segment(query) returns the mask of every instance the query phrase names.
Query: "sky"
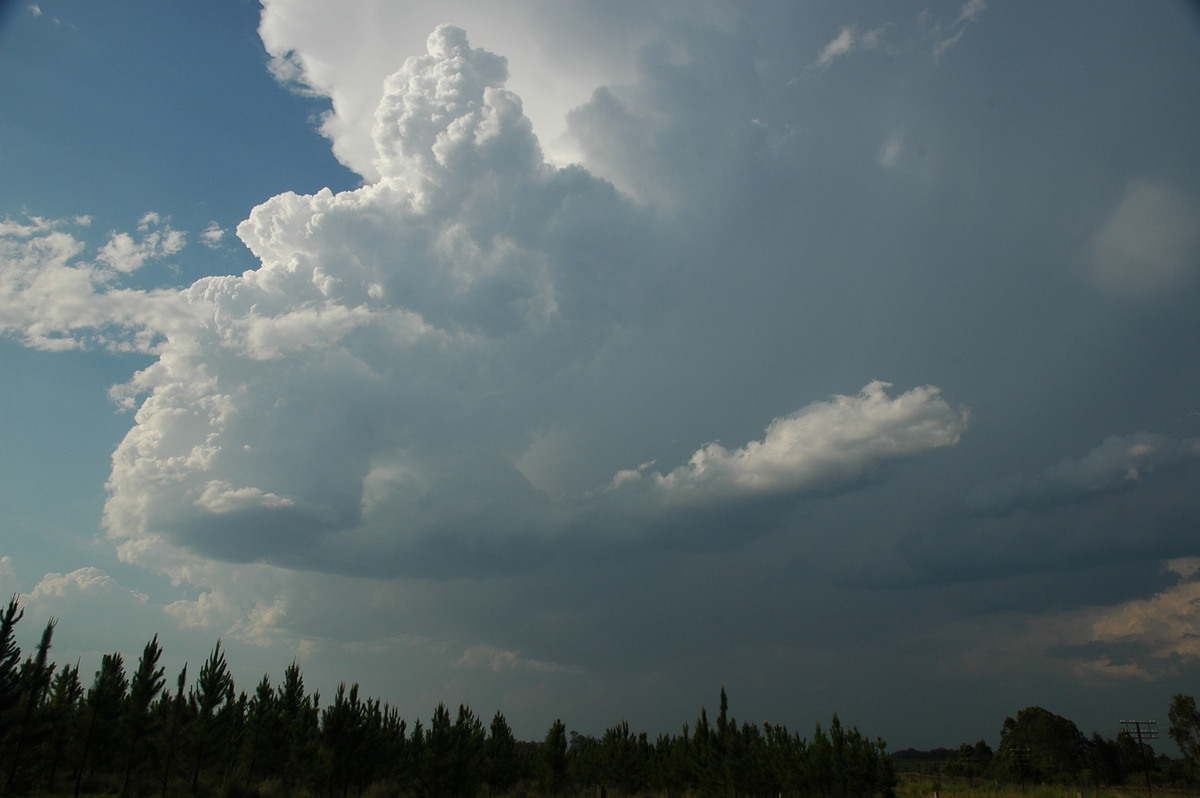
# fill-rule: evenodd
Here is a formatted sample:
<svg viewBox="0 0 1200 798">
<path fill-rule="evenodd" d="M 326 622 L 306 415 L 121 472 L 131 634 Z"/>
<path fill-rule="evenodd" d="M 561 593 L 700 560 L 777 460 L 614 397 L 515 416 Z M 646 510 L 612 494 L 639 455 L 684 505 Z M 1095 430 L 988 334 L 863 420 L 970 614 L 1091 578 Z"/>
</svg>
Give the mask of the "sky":
<svg viewBox="0 0 1200 798">
<path fill-rule="evenodd" d="M 1195 694 L 1200 665 L 1200 11 L 1185 1 L 1053 3 L 715 0 L 446 2 L 281 0 L 182 3 L 41 1 L 0 4 L 0 588 L 27 608 L 17 638 L 30 651 L 48 617 L 59 618 L 52 657 L 94 672 L 104 652 L 123 651 L 130 663 L 157 632 L 170 674 L 222 642 L 242 690 L 298 661 L 312 690 L 355 682 L 411 719 L 464 702 L 484 718 L 502 710 L 519 737 L 539 740 L 554 719 L 589 735 L 625 719 L 636 730 L 677 733 L 726 688 L 734 717 L 807 731 L 833 715 L 897 749 L 997 741 L 1004 718 L 1036 704 L 1111 738 L 1126 717 L 1162 718 L 1173 693 Z"/>
</svg>

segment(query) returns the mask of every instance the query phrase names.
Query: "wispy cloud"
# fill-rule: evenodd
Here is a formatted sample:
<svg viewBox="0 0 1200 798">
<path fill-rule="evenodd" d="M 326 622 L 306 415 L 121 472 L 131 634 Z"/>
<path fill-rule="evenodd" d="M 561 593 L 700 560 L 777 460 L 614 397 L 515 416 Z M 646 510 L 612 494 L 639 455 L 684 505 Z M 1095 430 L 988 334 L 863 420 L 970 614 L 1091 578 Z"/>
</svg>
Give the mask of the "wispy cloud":
<svg viewBox="0 0 1200 798">
<path fill-rule="evenodd" d="M 847 55 L 857 50 L 868 50 L 875 49 L 881 46 L 886 27 L 879 27 L 860 34 L 855 26 L 847 26 L 842 28 L 838 35 L 823 48 L 814 63 L 818 68 L 826 68 L 833 60 Z"/>
</svg>

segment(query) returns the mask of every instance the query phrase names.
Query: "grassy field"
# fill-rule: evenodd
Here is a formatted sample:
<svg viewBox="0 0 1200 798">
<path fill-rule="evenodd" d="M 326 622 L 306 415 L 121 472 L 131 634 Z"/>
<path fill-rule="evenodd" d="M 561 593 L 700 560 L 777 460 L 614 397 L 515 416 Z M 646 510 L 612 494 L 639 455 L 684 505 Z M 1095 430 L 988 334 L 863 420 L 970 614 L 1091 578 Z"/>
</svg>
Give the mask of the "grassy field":
<svg viewBox="0 0 1200 798">
<path fill-rule="evenodd" d="M 945 778 L 938 779 L 927 775 L 919 777 L 904 773 L 898 774 L 899 782 L 896 789 L 898 798 L 990 798 L 1153 798 L 1158 795 L 1164 798 L 1193 798 L 1200 795 L 1200 791 L 1186 791 L 1155 787 L 1149 797 L 1144 786 L 1140 788 L 1130 786 L 1101 788 L 1059 785 L 1026 784 L 1023 790 L 1018 784 L 998 784 L 988 780 L 977 778 L 971 783 L 967 779 Z"/>
</svg>

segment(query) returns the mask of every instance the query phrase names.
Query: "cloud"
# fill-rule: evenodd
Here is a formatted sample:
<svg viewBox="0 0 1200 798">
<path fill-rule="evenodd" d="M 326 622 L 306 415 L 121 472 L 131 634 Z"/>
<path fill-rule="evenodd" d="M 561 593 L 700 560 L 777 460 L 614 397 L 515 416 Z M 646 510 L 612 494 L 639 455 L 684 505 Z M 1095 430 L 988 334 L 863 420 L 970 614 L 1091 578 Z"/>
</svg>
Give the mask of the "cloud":
<svg viewBox="0 0 1200 798">
<path fill-rule="evenodd" d="M 120 288 L 119 281 L 149 263 L 169 258 L 183 248 L 186 237 L 151 213 L 140 219 L 136 233 L 112 232 L 93 260 L 84 260 L 85 243 L 59 228 L 90 223 L 87 217 L 76 218 L 73 223 L 32 217 L 27 224 L 6 220 L 0 227 L 0 332 L 20 334 L 27 346 L 53 351 L 97 347 L 120 351 L 152 352 L 164 336 L 180 332 L 194 320 L 177 293 L 169 290 L 144 291 Z"/>
<path fill-rule="evenodd" d="M 987 7 L 987 0 L 968 0 L 962 7 L 958 18 L 956 24 L 968 21 L 972 22 L 976 22 Z"/>
<path fill-rule="evenodd" d="M 960 41 L 967 29 L 967 25 L 977 23 L 987 7 L 986 0 L 968 0 L 961 8 L 959 14 L 955 20 L 946 26 L 926 12 L 922 12 L 920 23 L 927 28 L 926 36 L 933 40 L 932 55 L 935 63 L 940 62 L 941 56 Z"/>
<path fill-rule="evenodd" d="M 1132 489 L 1142 481 L 1153 478 L 1156 474 L 1191 466 L 1200 460 L 1200 438 L 1175 439 L 1159 434 L 1142 432 L 1126 436 L 1112 436 L 1080 458 L 1066 458 L 1031 478 L 1013 476 L 976 488 L 968 498 L 968 504 L 974 511 L 992 514 L 1005 514 L 1020 509 L 1044 510 L 1117 491 Z"/>
<path fill-rule="evenodd" d="M 213 249 L 220 247 L 222 242 L 225 238 L 226 232 L 216 221 L 212 221 L 200 234 L 200 238 L 202 242 L 206 246 Z"/>
<path fill-rule="evenodd" d="M 855 26 L 844 26 L 838 35 L 824 47 L 813 64 L 820 68 L 825 68 L 835 59 L 846 55 L 857 50 L 868 50 L 875 49 L 881 46 L 886 26 L 873 29 L 860 35 Z"/>
<path fill-rule="evenodd" d="M 523 657 L 517 652 L 498 649 L 486 644 L 477 644 L 466 649 L 454 665 L 458 668 L 469 669 L 485 669 L 493 672 L 522 671 L 537 673 L 557 673 L 580 674 L 584 669 L 574 665 L 561 665 L 557 663 L 540 661 Z"/>
<path fill-rule="evenodd" d="M 853 27 L 843 27 L 838 36 L 827 44 L 816 60 L 816 65 L 824 67 L 835 58 L 849 53 L 854 48 L 855 38 L 855 32 Z"/>
<path fill-rule="evenodd" d="M 491 51 L 505 54 L 513 67 L 512 85 L 523 97 L 527 112 L 556 164 L 571 160 L 571 147 L 560 144 L 566 111 L 586 101 L 597 84 L 627 80 L 637 43 L 653 37 L 659 14 L 715 25 L 729 16 L 723 3 L 689 3 L 684 11 L 666 5 L 654 10 L 625 6 L 618 11 L 603 5 L 577 4 L 568 9 L 548 9 L 534 0 L 511 1 L 502 7 L 465 0 L 448 0 L 436 6 L 405 0 L 381 6 L 367 1 L 345 2 L 335 11 L 319 0 L 266 0 L 258 31 L 271 60 L 271 71 L 290 88 L 330 98 L 331 110 L 322 120 L 321 132 L 331 140 L 336 157 L 371 183 L 379 176 L 373 165 L 378 153 L 370 135 L 384 80 L 396 71 L 405 56 L 420 51 L 426 33 L 438 25 L 449 21 L 472 32 Z"/>
<path fill-rule="evenodd" d="M 625 472 L 605 491 L 551 498 L 529 482 L 514 464 L 542 428 L 541 394 L 572 369 L 586 368 L 612 337 L 669 309 L 652 303 L 674 264 L 659 259 L 661 243 L 691 233 L 691 223 L 673 228 L 579 166 L 559 167 L 546 163 L 518 97 L 506 89 L 506 60 L 470 44 L 462 29 L 441 25 L 427 38 L 426 54 L 408 59 L 384 84 L 373 127 L 377 181 L 351 191 L 278 195 L 254 209 L 237 233 L 262 265 L 241 275 L 204 277 L 183 290 L 142 292 L 112 287 L 117 277 L 177 252 L 183 241 L 154 213 L 139 221 L 137 235 L 113 234 L 94 262 L 83 261 L 79 241 L 47 228 L 14 244 L 56 241 L 57 249 L 12 260 L 5 273 L 19 275 L 10 307 L 40 310 L 24 327 L 30 340 L 51 318 L 72 345 L 117 339 L 86 328 L 133 328 L 136 347 L 159 358 L 111 393 L 120 404 L 138 408 L 134 425 L 114 453 L 104 520 L 109 535 L 133 562 L 166 545 L 220 560 L 350 573 L 454 573 L 513 567 L 515 551 L 553 553 L 575 528 L 603 541 L 619 526 L 651 540 L 679 524 L 662 512 L 844 489 L 893 461 L 957 442 L 968 418 L 928 386 L 890 398 L 880 382 L 772 421 L 764 438 L 732 450 L 711 442 L 668 473 Z M 69 292 L 34 289 L 46 274 L 73 285 Z M 597 131 L 614 121 L 592 116 L 576 123 Z M 175 612 L 207 614 L 203 606 L 178 605 Z M 680 187 L 702 176 L 677 172 Z"/>
<path fill-rule="evenodd" d="M 503 453 L 524 440 L 520 407 L 511 434 L 496 441 L 473 441 L 462 433 L 503 408 L 479 404 L 470 391 L 524 391 L 573 362 L 586 361 L 613 326 L 642 308 L 647 263 L 633 249 L 646 234 L 632 204 L 582 169 L 547 166 L 516 97 L 503 89 L 504 60 L 470 46 L 461 30 L 444 25 L 430 36 L 427 55 L 410 59 L 390 81 L 375 124 L 380 181 L 347 193 L 283 194 L 254 209 L 237 233 L 263 264 L 245 275 L 204 278 L 178 294 L 193 322 L 164 343 L 159 360 L 113 394 L 124 403 L 140 403 L 136 424 L 115 453 L 105 523 L 118 541 L 163 534 L 181 544 L 223 558 L 315 562 L 330 555 L 331 536 L 355 531 L 359 542 L 331 556 L 335 570 L 362 558 L 355 545 L 392 547 L 399 522 L 404 542 L 445 529 L 474 528 L 497 516 L 519 525 L 529 508 L 544 504 Z M 622 236 L 597 235 L 597 230 L 624 231 Z M 280 433 L 292 442 L 280 451 Z"/>
<path fill-rule="evenodd" d="M 1137 652 L 1134 661 L 1115 663 L 1105 656 L 1096 664 L 1095 672 L 1111 678 L 1136 678 L 1144 680 L 1156 680 L 1176 674 L 1181 663 L 1200 661 L 1200 581 L 1196 578 L 1200 558 L 1188 557 L 1168 561 L 1165 568 L 1176 576 L 1176 583 L 1150 597 L 1133 600 L 1107 609 L 1091 626 L 1093 640 L 1097 645 L 1108 646 L 1122 644 Z"/>
<path fill-rule="evenodd" d="M 733 451 L 713 442 L 696 451 L 686 464 L 664 474 L 654 472 L 642 477 L 647 467 L 619 472 L 608 489 L 616 492 L 642 486 L 664 505 L 710 504 L 746 497 L 824 489 L 855 480 L 886 462 L 957 443 L 967 426 L 968 412 L 949 406 L 934 386 L 917 387 L 893 399 L 885 393 L 890 384 L 876 381 L 869 384 L 856 396 L 838 396 L 827 402 L 815 403 L 770 424 L 762 441 L 752 441 Z"/>
<path fill-rule="evenodd" d="M 1139 179 L 1129 183 L 1113 211 L 1092 237 L 1087 254 L 1090 265 L 1089 277 L 1096 286 L 1115 296 L 1129 300 L 1142 300 L 1161 295 L 1193 277 L 1200 257 L 1200 230 L 1196 223 L 1200 216 L 1200 202 L 1160 180 Z"/>
<path fill-rule="evenodd" d="M 20 599 L 27 612 L 26 622 L 32 627 L 41 625 L 52 616 L 60 620 L 55 635 L 55 649 L 57 657 L 73 659 L 81 655 L 118 650 L 128 652 L 139 650 L 149 636 L 161 630 L 167 631 L 166 617 L 145 593 L 125 587 L 109 574 L 95 567 L 85 567 L 66 573 L 48 573 Z"/>
</svg>

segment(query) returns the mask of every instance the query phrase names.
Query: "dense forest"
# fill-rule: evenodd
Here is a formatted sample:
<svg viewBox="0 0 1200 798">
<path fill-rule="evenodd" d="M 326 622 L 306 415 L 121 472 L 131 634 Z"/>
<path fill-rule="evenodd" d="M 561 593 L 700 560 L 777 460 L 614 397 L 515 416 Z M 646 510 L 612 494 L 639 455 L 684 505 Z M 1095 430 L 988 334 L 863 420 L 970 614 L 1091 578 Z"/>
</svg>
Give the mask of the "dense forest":
<svg viewBox="0 0 1200 798">
<path fill-rule="evenodd" d="M 739 723 L 730 716 L 724 689 L 714 721 L 703 708 L 693 724 L 684 724 L 680 732 L 651 739 L 620 721 L 598 737 L 570 732 L 561 720 L 554 720 L 541 741 L 518 741 L 500 711 L 487 724 L 464 704 L 454 713 L 440 703 L 427 721 L 409 723 L 389 704 L 360 696 L 358 686 L 339 685 L 330 702 L 306 690 L 300 667 L 293 661 L 277 685 L 265 674 L 251 692 L 236 689 L 219 640 L 191 682 L 186 665 L 168 685 L 157 635 L 147 643 L 136 663 L 127 664 L 120 653 L 107 654 L 86 688 L 77 665 L 57 666 L 49 657 L 56 621 L 47 623 L 36 649 L 23 659 L 13 631 L 24 612 L 15 596 L 0 615 L 0 795 L 316 796 L 429 796 L 435 798 L 494 796 L 730 796 L 821 796 L 893 796 L 897 782 L 894 765 L 913 761 L 889 757 L 884 743 L 842 725 L 837 716 L 806 738 L 782 725 Z M 1084 738 L 1071 723 L 1040 708 L 1030 708 L 1005 721 L 1000 748 L 994 753 L 984 744 L 966 745 L 930 767 L 947 776 L 1117 784 L 1154 768 L 1154 760 L 1126 735 L 1115 741 Z M 1200 718 L 1190 697 L 1175 696 L 1171 733 L 1186 755 L 1176 772 L 1155 777 L 1189 779 L 1196 764 Z"/>
</svg>

